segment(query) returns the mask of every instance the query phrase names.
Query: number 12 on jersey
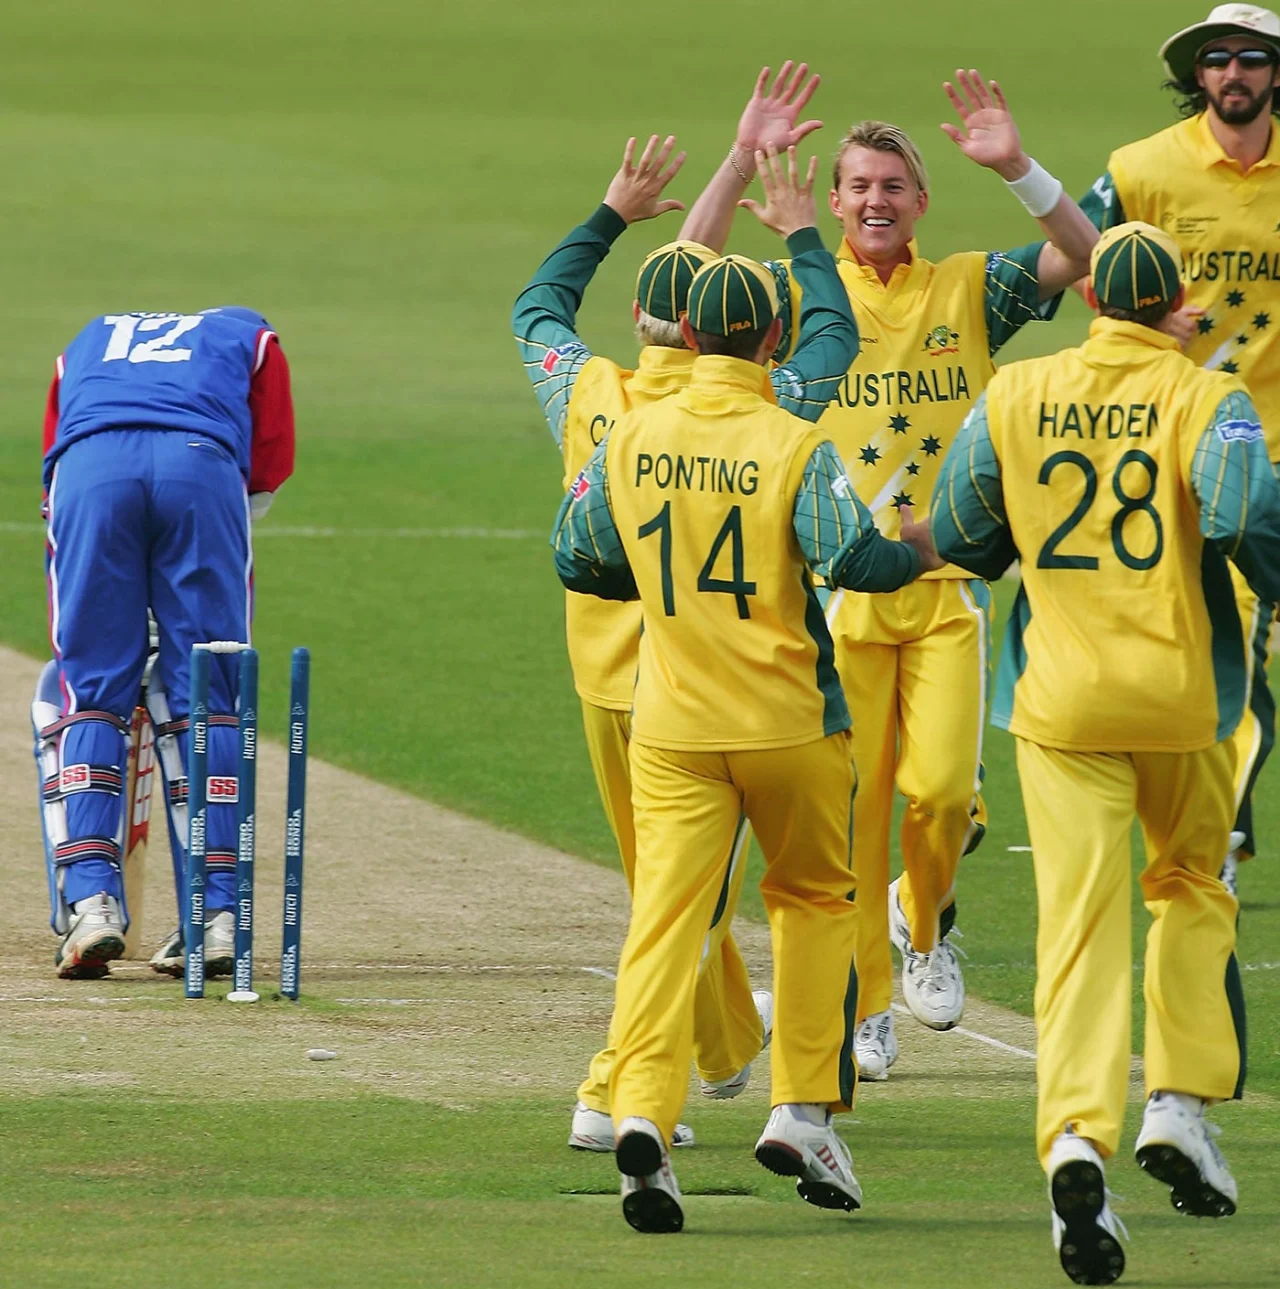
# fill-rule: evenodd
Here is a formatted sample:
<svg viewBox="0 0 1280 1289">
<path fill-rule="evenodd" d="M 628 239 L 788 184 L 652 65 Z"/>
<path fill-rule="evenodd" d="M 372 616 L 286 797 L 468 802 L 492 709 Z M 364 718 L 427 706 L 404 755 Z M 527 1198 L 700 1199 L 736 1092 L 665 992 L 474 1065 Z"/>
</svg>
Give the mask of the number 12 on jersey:
<svg viewBox="0 0 1280 1289">
<path fill-rule="evenodd" d="M 109 362 L 127 359 L 130 363 L 190 361 L 193 351 L 188 348 L 175 348 L 174 343 L 182 335 L 195 329 L 203 320 L 202 315 L 146 314 L 108 315 L 102 321 L 113 329 L 101 361 Z M 149 340 L 133 343 L 136 334 L 158 332 L 163 332 Z"/>
<path fill-rule="evenodd" d="M 751 615 L 747 597 L 756 594 L 756 582 L 745 580 L 745 560 L 740 505 L 734 505 L 730 509 L 710 548 L 696 581 L 696 590 L 701 593 L 727 594 L 734 596 L 739 620 L 749 619 Z M 669 499 L 654 517 L 639 527 L 637 536 L 642 540 L 656 533 L 659 537 L 659 556 L 664 614 L 669 617 L 676 615 L 676 610 L 672 568 L 672 542 L 671 505 Z M 714 577 L 715 566 L 727 541 L 730 545 L 731 579 Z"/>
</svg>

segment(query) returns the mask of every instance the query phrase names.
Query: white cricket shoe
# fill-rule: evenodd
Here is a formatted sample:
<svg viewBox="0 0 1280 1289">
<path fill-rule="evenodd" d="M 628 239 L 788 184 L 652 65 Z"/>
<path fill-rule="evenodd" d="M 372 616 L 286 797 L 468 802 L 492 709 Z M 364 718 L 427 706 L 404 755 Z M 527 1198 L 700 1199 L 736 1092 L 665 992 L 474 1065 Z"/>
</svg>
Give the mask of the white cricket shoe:
<svg viewBox="0 0 1280 1289">
<path fill-rule="evenodd" d="M 637 1117 L 627 1117 L 620 1125 L 615 1156 L 618 1169 L 622 1175 L 621 1192 L 624 1217 L 632 1228 L 643 1233 L 678 1233 L 683 1227 L 682 1197 L 659 1128 L 649 1120 Z"/>
<path fill-rule="evenodd" d="M 867 1016 L 857 1030 L 854 1039 L 855 1058 L 860 1079 L 866 1081 L 883 1081 L 887 1079 L 889 1070 L 899 1055 L 899 1046 L 894 1030 L 894 1017 L 890 1009 Z"/>
<path fill-rule="evenodd" d="M 1102 1159 L 1092 1144 L 1068 1129 L 1058 1135 L 1053 1143 L 1047 1165 L 1049 1195 L 1052 1208 L 1053 1241 L 1064 1271 L 1074 1283 L 1086 1285 L 1107 1285 L 1117 1280 L 1124 1271 L 1125 1259 L 1120 1242 L 1121 1233 L 1128 1234 L 1109 1206 Z"/>
<path fill-rule="evenodd" d="M 616 1143 L 613 1122 L 610 1115 L 591 1109 L 579 1101 L 574 1110 L 568 1144 L 572 1149 L 597 1153 L 613 1153 Z M 676 1125 L 671 1144 L 674 1147 L 694 1146 L 695 1140 L 693 1130 L 683 1123 Z"/>
<path fill-rule="evenodd" d="M 903 959 L 902 988 L 906 1005 L 916 1019 L 929 1028 L 944 1031 L 954 1027 L 962 1018 L 965 1002 L 965 988 L 956 950 L 946 936 L 940 938 L 935 948 L 926 954 L 917 953 L 912 944 L 909 925 L 899 902 L 899 878 L 888 887 L 890 937 Z M 948 934 L 960 935 L 954 930 Z"/>
<path fill-rule="evenodd" d="M 123 956 L 125 929 L 119 901 L 105 892 L 76 902 L 72 907 L 69 929 L 55 953 L 55 964 L 58 976 L 67 979 L 97 979 L 109 974 L 108 963 Z"/>
<path fill-rule="evenodd" d="M 1205 1104 L 1200 1098 L 1184 1094 L 1156 1091 L 1148 1099 L 1134 1153 L 1140 1167 L 1171 1188 L 1171 1204 L 1179 1212 L 1193 1217 L 1227 1217 L 1236 1212 L 1239 1189 L 1215 1140 L 1221 1129 L 1204 1118 Z"/>
<path fill-rule="evenodd" d="M 183 934 L 182 928 L 175 929 L 165 942 L 159 946 L 149 961 L 149 965 L 154 972 L 177 977 L 183 976 L 185 967 Z"/>
<path fill-rule="evenodd" d="M 736 1098 L 749 1084 L 751 1073 L 751 1062 L 736 1074 L 727 1079 L 715 1081 L 700 1079 L 700 1091 L 705 1098 L 716 1100 L 726 1100 Z M 772 1035 L 774 1006 L 772 992 L 758 989 L 752 996 L 763 1027 L 762 1051 L 768 1048 Z"/>
<path fill-rule="evenodd" d="M 805 1110 L 820 1108 L 783 1104 L 775 1107 L 755 1148 L 756 1160 L 776 1175 L 797 1177 L 796 1190 L 806 1202 L 819 1207 L 853 1212 L 862 1206 L 862 1190 L 853 1172 L 851 1154 L 847 1146 L 832 1128 L 830 1111 L 825 1112 L 825 1122 L 817 1125 L 808 1116 Z"/>
<path fill-rule="evenodd" d="M 235 917 L 233 910 L 220 910 L 210 914 L 205 924 L 204 939 L 204 967 L 206 978 L 212 978 L 231 975 L 234 971 Z"/>
</svg>

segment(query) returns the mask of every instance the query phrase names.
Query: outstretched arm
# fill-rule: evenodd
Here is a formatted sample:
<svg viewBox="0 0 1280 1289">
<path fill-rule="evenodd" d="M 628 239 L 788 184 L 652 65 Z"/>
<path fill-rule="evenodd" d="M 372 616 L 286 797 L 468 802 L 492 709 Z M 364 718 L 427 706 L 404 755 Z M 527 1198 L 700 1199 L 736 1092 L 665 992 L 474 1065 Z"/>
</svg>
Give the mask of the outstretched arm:
<svg viewBox="0 0 1280 1289">
<path fill-rule="evenodd" d="M 764 206 L 750 199 L 738 202 L 785 240 L 792 259 L 789 268 L 800 290 L 802 303 L 798 339 L 793 358 L 784 366 L 773 369 L 770 379 L 780 407 L 801 418 L 815 423 L 834 396 L 858 352 L 859 339 L 848 296 L 831 255 L 823 246 L 816 225 L 816 205 L 814 194 L 817 159 L 811 157 L 805 181 L 800 180 L 795 147 L 789 148 L 785 173 L 771 145 L 767 152 L 757 153 L 757 164 L 766 199 Z M 786 292 L 790 294 L 789 277 L 776 266 L 775 277 L 786 280 Z"/>
<path fill-rule="evenodd" d="M 931 508 L 932 531 L 940 557 L 986 579 L 997 580 L 1017 556 L 1005 510 L 1000 464 L 989 436 L 985 391 L 971 410 L 944 459 L 933 493 Z"/>
<path fill-rule="evenodd" d="M 683 151 L 667 164 L 676 141 L 671 135 L 659 146 L 658 135 L 650 138 L 638 163 L 634 159 L 636 138 L 628 139 L 622 165 L 609 185 L 601 206 L 554 249 L 515 301 L 511 325 L 527 372 L 557 444 L 561 445 L 568 406 L 577 375 L 592 355 L 576 334 L 576 313 L 587 286 L 616 239 L 629 224 L 684 207 L 679 201 L 663 200 L 662 193 L 684 164 Z"/>
<path fill-rule="evenodd" d="M 1280 488 L 1268 455 L 1260 419 L 1248 394 L 1241 390 L 1228 394 L 1217 406 L 1212 422 L 1197 442 L 1191 464 L 1191 482 L 1200 504 L 1200 525 L 1203 536 L 1234 562 L 1261 600 L 1280 602 Z"/>
<path fill-rule="evenodd" d="M 802 62 L 797 66 L 787 59 L 770 88 L 770 67 L 763 68 L 739 121 L 735 139 L 726 158 L 687 216 L 680 234 L 681 239 L 694 241 L 723 253 L 736 208 L 757 170 L 757 155 L 772 147 L 781 154 L 822 125 L 822 121 L 810 120 L 797 124 L 797 119 L 819 85 L 821 77 L 814 75 L 806 80 L 808 65 Z"/>
<path fill-rule="evenodd" d="M 606 465 L 607 436 L 596 450 L 565 496 L 557 516 L 551 539 L 557 573 L 567 589 L 601 598 L 628 601 L 639 598 L 635 581 L 610 506 Z"/>
<path fill-rule="evenodd" d="M 944 89 L 960 120 L 960 126 L 945 122 L 941 127 L 971 161 L 998 173 L 1036 220 L 1048 241 L 1040 250 L 1036 269 L 1040 301 L 1051 300 L 1087 272 L 1090 253 L 1098 237 L 1097 229 L 1073 199 L 1066 194 L 1060 182 L 1049 175 L 1023 151 L 1019 133 L 1002 90 L 995 81 L 986 82 L 976 69 L 956 71 L 957 86 L 945 81 Z"/>
<path fill-rule="evenodd" d="M 824 440 L 811 454 L 793 508 L 793 526 L 799 545 L 811 569 L 830 586 L 868 592 L 890 592 L 908 584 L 921 573 L 942 567 L 930 540 L 927 522 L 914 523 L 910 507 L 903 507 L 903 541 L 889 540 L 880 534 L 868 509 L 855 494 L 834 445 Z"/>
</svg>

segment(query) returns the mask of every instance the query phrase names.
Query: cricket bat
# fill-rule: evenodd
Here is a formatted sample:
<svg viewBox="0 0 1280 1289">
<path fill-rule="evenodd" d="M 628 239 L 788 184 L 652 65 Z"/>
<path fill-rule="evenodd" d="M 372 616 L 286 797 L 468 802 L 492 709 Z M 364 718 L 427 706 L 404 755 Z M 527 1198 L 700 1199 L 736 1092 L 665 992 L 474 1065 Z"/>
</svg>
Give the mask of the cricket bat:
<svg viewBox="0 0 1280 1289">
<path fill-rule="evenodd" d="M 139 705 L 132 714 L 127 760 L 126 795 L 128 806 L 124 860 L 124 888 L 130 923 L 125 940 L 125 959 L 135 959 L 149 956 L 142 947 L 143 929 L 145 870 L 155 766 L 154 729 L 146 707 Z"/>
</svg>

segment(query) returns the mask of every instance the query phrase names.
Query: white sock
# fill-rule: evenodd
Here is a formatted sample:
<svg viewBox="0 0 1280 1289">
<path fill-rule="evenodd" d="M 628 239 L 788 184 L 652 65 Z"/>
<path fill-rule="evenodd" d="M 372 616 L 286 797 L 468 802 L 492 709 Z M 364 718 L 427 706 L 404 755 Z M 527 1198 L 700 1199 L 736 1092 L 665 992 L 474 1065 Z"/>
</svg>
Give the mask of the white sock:
<svg viewBox="0 0 1280 1289">
<path fill-rule="evenodd" d="M 807 1122 L 815 1126 L 826 1127 L 830 1121 L 830 1113 L 827 1105 L 818 1103 L 790 1103 L 782 1107 L 790 1111 L 795 1119 Z"/>
</svg>

